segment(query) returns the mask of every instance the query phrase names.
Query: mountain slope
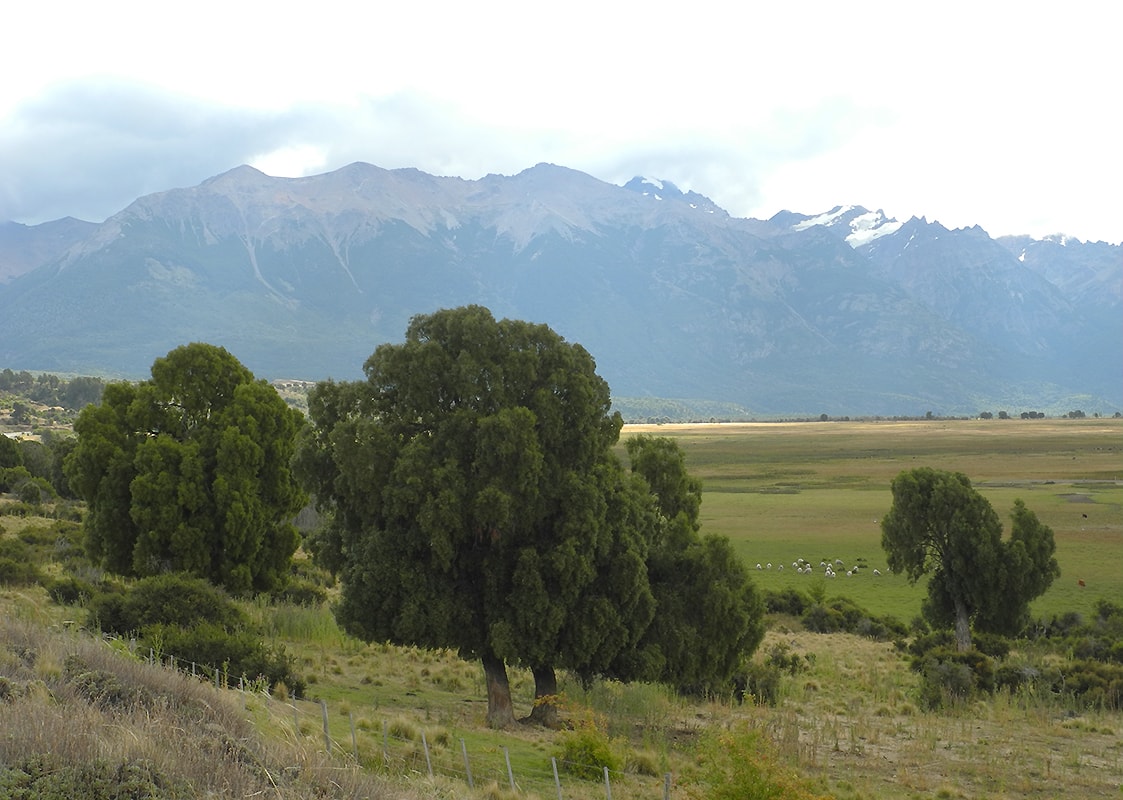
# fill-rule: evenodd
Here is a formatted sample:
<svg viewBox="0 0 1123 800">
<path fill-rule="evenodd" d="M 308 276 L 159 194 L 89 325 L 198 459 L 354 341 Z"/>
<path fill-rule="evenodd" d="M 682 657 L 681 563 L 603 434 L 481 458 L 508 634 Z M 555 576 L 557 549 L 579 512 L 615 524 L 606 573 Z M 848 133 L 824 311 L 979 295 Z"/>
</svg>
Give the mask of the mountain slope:
<svg viewBox="0 0 1123 800">
<path fill-rule="evenodd" d="M 1086 266 L 1075 248 L 1064 252 L 1079 263 L 1057 266 L 1031 242 L 995 242 L 978 228 L 951 231 L 918 218 L 902 224 L 856 206 L 812 217 L 784 212 L 767 221 L 732 218 L 702 195 L 641 177 L 620 188 L 567 168 L 542 164 L 512 176 L 490 175 L 474 182 L 358 163 L 324 175 L 281 180 L 242 166 L 192 187 L 142 197 L 61 254 L 0 288 L 0 364 L 17 368 L 143 376 L 154 359 L 183 342 L 201 340 L 225 346 L 261 376 L 315 379 L 354 377 L 378 343 L 399 340 L 411 315 L 467 303 L 482 303 L 499 315 L 544 322 L 591 351 L 617 396 L 693 398 L 737 404 L 759 414 L 800 413 L 858 414 L 971 413 L 991 405 L 1057 407 L 1080 400 L 1085 411 L 1113 411 L 1123 397 L 1120 370 L 1092 369 L 1091 364 L 1121 363 L 1123 335 L 1108 322 L 1119 307 L 1087 300 L 1123 273 L 1117 245 L 1115 270 L 1099 248 Z"/>
</svg>

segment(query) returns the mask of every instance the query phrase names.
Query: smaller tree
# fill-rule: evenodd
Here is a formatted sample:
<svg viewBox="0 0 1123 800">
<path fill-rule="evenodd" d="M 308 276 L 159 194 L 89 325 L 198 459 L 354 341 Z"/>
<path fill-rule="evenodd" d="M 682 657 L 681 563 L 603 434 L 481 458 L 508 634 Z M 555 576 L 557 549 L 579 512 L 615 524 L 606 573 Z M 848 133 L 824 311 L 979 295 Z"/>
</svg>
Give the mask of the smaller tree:
<svg viewBox="0 0 1123 800">
<path fill-rule="evenodd" d="M 725 537 L 699 534 L 702 483 L 688 472 L 684 454 L 673 439 L 640 435 L 629 438 L 626 445 L 633 473 L 643 479 L 655 501 L 657 516 L 647 558 L 648 577 L 656 605 L 656 615 L 638 642 L 619 657 L 614 678 L 664 681 L 683 692 L 719 692 L 731 685 L 732 676 L 763 639 L 764 605 L 743 563 Z"/>
<path fill-rule="evenodd" d="M 255 380 L 251 372 L 224 349 L 199 342 L 178 348 L 152 364 L 152 379 L 138 384 L 110 383 L 99 405 L 86 405 L 74 425 L 79 441 L 64 462 L 69 486 L 90 505 L 85 522 L 87 550 L 109 570 L 132 576 L 184 570 L 238 592 L 275 588 L 283 579 L 299 539 L 291 520 L 305 500 L 291 473 L 290 464 L 302 418 L 266 382 Z"/>
<path fill-rule="evenodd" d="M 1003 542 L 1001 522 L 988 501 L 972 487 L 966 475 L 924 467 L 900 473 L 892 482 L 893 505 L 882 521 L 882 542 L 891 571 L 905 572 L 912 583 L 931 572 L 924 615 L 937 624 L 953 624 L 958 650 L 970 650 L 972 622 L 980 630 L 1002 633 L 1015 633 L 1027 615 L 1028 603 L 1045 591 L 1059 574 L 1052 531 L 1018 500 L 1014 506 L 1011 538 Z"/>
<path fill-rule="evenodd" d="M 22 456 L 20 447 L 17 441 L 5 435 L 0 434 L 0 468 L 10 468 L 22 465 Z"/>
</svg>

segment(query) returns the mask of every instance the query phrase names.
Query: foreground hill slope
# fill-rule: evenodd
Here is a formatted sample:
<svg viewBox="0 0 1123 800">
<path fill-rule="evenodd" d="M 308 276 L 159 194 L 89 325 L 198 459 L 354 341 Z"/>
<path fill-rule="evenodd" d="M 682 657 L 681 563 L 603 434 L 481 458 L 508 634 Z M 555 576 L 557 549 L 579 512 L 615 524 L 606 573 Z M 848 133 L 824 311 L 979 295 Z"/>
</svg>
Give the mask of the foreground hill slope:
<svg viewBox="0 0 1123 800">
<path fill-rule="evenodd" d="M 952 231 L 918 218 L 901 224 L 855 206 L 812 217 L 785 212 L 767 221 L 733 218 L 700 194 L 681 192 L 670 183 L 638 179 L 621 188 L 570 169 L 542 164 L 513 176 L 490 175 L 474 182 L 358 163 L 324 175 L 282 180 L 242 166 L 195 186 L 142 197 L 65 250 L 0 287 L 0 363 L 16 368 L 143 376 L 155 358 L 184 342 L 202 340 L 226 346 L 259 375 L 308 379 L 351 378 L 378 343 L 399 340 L 411 315 L 468 303 L 485 304 L 497 315 L 541 321 L 590 349 L 617 396 L 705 399 L 739 405 L 753 413 L 907 414 L 972 413 L 988 406 L 1113 413 L 1123 402 L 1123 374 L 1108 365 L 1123 363 L 1123 260 L 1119 246 L 1068 241 L 1060 251 L 1030 240 L 995 241 L 979 228 Z M 0 261 L 12 261 L 0 240 Z"/>
</svg>

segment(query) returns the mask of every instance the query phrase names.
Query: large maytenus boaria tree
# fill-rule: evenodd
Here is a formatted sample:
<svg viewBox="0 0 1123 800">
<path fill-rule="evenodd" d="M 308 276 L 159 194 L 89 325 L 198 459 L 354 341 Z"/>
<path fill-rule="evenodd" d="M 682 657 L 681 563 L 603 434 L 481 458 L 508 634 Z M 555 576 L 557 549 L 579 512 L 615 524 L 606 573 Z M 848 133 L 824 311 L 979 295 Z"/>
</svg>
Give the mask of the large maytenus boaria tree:
<svg viewBox="0 0 1123 800">
<path fill-rule="evenodd" d="M 761 607 L 742 564 L 728 560 L 728 542 L 701 539 L 696 532 L 696 506 L 681 519 L 673 493 L 693 490 L 681 480 L 658 494 L 641 469 L 626 470 L 613 451 L 621 430 L 620 416 L 610 411 L 610 391 L 589 353 L 541 324 L 495 319 L 486 307 L 468 306 L 413 318 L 403 343 L 381 345 L 366 362 L 364 382 L 318 384 L 309 397 L 310 426 L 298 450 L 296 470 L 330 520 L 311 543 L 319 561 L 341 575 L 342 597 L 336 613 L 345 629 L 367 640 L 451 649 L 482 662 L 486 677 L 489 725 L 506 726 L 515 721 L 506 668 L 509 663 L 531 668 L 537 687 L 532 720 L 548 724 L 555 720 L 556 669 L 567 669 L 585 680 L 600 675 L 689 683 L 727 681 L 742 657 L 759 643 Z M 658 568 L 681 562 L 703 596 L 686 603 L 695 615 L 705 607 L 731 616 L 715 621 L 719 634 L 708 646 L 722 652 L 701 671 L 691 670 L 676 646 L 680 632 L 695 636 L 699 625 L 695 617 L 658 604 L 670 578 L 651 572 L 651 554 L 662 553 Z"/>
</svg>

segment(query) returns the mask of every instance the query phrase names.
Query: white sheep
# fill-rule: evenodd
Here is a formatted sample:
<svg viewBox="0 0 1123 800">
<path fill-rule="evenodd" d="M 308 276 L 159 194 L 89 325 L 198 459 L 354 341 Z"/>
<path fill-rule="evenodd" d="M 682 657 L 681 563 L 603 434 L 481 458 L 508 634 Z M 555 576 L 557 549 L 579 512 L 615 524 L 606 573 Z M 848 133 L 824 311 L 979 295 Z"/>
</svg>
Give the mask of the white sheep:
<svg viewBox="0 0 1123 800">
<path fill-rule="evenodd" d="M 759 563 L 757 563 L 755 568 L 758 570 L 762 570 L 763 568 L 761 564 Z"/>
<path fill-rule="evenodd" d="M 876 576 L 880 576 L 881 574 L 880 570 L 875 568 L 873 571 L 873 575 Z"/>
</svg>

